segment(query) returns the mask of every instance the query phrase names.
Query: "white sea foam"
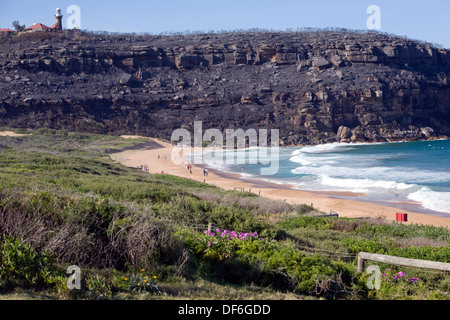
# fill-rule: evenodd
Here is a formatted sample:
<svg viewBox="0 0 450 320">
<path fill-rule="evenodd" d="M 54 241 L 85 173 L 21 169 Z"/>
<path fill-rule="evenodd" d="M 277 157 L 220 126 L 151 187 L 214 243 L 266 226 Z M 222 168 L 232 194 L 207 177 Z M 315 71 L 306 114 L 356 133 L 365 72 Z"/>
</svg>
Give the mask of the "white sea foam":
<svg viewBox="0 0 450 320">
<path fill-rule="evenodd" d="M 450 213 L 450 192 L 440 192 L 434 191 L 427 187 L 424 187 L 419 190 L 408 195 L 407 198 L 410 200 L 420 203 L 423 207 L 427 209 L 441 212 Z"/>
<path fill-rule="evenodd" d="M 406 190 L 411 189 L 416 185 L 387 180 L 373 180 L 365 178 L 365 179 L 339 178 L 335 178 L 324 174 L 320 174 L 319 179 L 320 183 L 325 186 L 330 186 L 336 189 L 342 190 L 346 190 L 356 192 L 363 192 L 367 193 L 372 191 L 374 189 L 382 189 L 396 191 Z"/>
<path fill-rule="evenodd" d="M 353 167 L 357 166 L 359 167 L 376 166 L 385 160 L 394 159 L 392 154 L 357 154 L 347 153 L 348 151 L 355 150 L 357 144 L 328 144 L 321 146 L 303 147 L 302 149 L 293 151 L 289 160 L 290 162 L 298 163 L 303 166 L 321 167 L 325 165 L 333 165 L 345 167 Z M 401 157 L 401 154 L 396 154 L 395 157 Z"/>
<path fill-rule="evenodd" d="M 330 143 L 328 144 L 317 145 L 311 146 L 307 146 L 303 147 L 299 150 L 301 153 L 318 154 L 326 153 L 331 152 L 343 152 L 351 150 L 356 146 L 356 144 L 340 143 Z"/>
<path fill-rule="evenodd" d="M 239 173 L 243 178 L 254 179 L 261 179 L 274 183 L 291 185 L 298 189 L 321 191 L 345 191 L 365 193 L 367 199 L 398 202 L 408 200 L 414 201 L 421 204 L 425 209 L 430 210 L 450 213 L 450 192 L 441 192 L 433 186 L 439 186 L 443 191 L 447 191 L 450 180 L 450 172 L 442 162 L 442 158 L 447 155 L 430 153 L 426 158 L 419 153 L 423 152 L 419 147 L 416 152 L 405 145 L 393 148 L 389 145 L 366 149 L 360 145 L 368 144 L 333 143 L 292 149 L 288 148 L 280 150 L 280 173 L 268 179 L 252 173 L 257 171 L 249 166 L 243 173 L 238 165 L 221 165 L 217 168 L 223 171 Z"/>
<path fill-rule="evenodd" d="M 339 143 L 334 143 L 322 144 L 311 146 L 306 146 L 297 151 L 304 153 L 311 153 L 313 154 L 318 153 L 341 152 L 346 152 L 350 150 L 354 150 L 359 146 L 367 145 L 384 144 L 382 143 Z"/>
<path fill-rule="evenodd" d="M 301 164 L 303 166 L 315 166 L 327 164 L 336 164 L 338 163 L 337 159 L 341 158 L 337 156 L 332 156 L 322 157 L 318 156 L 316 157 L 306 154 L 299 154 L 292 156 L 289 160 L 292 162 Z"/>
<path fill-rule="evenodd" d="M 242 172 L 238 174 L 241 175 L 242 178 L 253 178 L 256 176 L 253 174 L 248 173 Z"/>
<path fill-rule="evenodd" d="M 409 155 L 399 152 L 390 152 L 370 154 L 364 153 L 359 154 L 340 152 L 341 151 L 347 151 L 358 144 L 328 144 L 316 146 L 305 147 L 292 152 L 289 161 L 300 165 L 290 171 L 298 175 L 314 175 L 318 177 L 324 175 L 332 178 L 347 179 L 367 179 L 384 182 L 387 180 L 400 183 L 417 184 L 421 184 L 441 182 L 446 182 L 450 181 L 450 171 L 436 171 L 431 168 L 423 167 L 415 168 L 411 167 L 391 166 L 386 166 L 386 161 L 394 160 L 392 161 L 407 159 Z"/>
</svg>

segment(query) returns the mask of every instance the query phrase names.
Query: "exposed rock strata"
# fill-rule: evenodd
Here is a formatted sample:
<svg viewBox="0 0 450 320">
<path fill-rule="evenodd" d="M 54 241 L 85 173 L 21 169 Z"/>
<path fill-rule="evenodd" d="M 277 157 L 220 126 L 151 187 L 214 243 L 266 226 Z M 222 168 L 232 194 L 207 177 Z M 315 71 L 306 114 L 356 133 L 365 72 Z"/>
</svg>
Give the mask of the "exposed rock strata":
<svg viewBox="0 0 450 320">
<path fill-rule="evenodd" d="M 169 138 L 173 130 L 181 127 L 191 129 L 195 120 L 203 120 L 203 129 L 252 128 L 279 128 L 282 145 L 291 145 L 338 141 L 372 141 L 429 139 L 450 134 L 450 51 L 415 41 L 383 35 L 335 32 L 299 33 L 246 33 L 169 36 L 124 37 L 67 33 L 63 35 L 52 35 L 34 42 L 20 37 L 2 40 L 0 50 L 0 125 L 38 128 L 45 127 L 92 132 L 148 135 Z"/>
</svg>

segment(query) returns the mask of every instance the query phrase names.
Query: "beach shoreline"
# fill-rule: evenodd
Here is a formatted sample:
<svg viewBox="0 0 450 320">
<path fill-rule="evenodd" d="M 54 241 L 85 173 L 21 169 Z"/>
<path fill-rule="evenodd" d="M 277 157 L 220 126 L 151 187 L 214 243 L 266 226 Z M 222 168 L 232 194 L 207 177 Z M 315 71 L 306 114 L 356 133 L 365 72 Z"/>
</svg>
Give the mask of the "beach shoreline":
<svg viewBox="0 0 450 320">
<path fill-rule="evenodd" d="M 350 199 L 346 197 L 357 198 L 361 195 L 348 192 L 308 191 L 293 189 L 288 185 L 283 185 L 255 179 L 249 179 L 235 173 L 225 172 L 209 168 L 203 165 L 191 164 L 191 171 L 187 168 L 186 164 L 177 164 L 172 162 L 172 144 L 158 139 L 150 139 L 156 142 L 153 148 L 129 150 L 111 154 L 110 157 L 115 161 L 129 167 L 139 168 L 141 167 L 150 173 L 169 174 L 202 182 L 227 190 L 243 190 L 252 192 L 261 196 L 294 204 L 307 204 L 327 214 L 332 211 L 338 213 L 340 217 L 357 218 L 381 218 L 394 221 L 396 212 L 408 213 L 408 223 L 425 224 L 441 227 L 450 227 L 450 218 L 424 213 L 372 202 Z M 204 174 L 204 168 L 208 168 L 208 175 Z M 409 204 L 414 209 L 414 204 Z"/>
</svg>

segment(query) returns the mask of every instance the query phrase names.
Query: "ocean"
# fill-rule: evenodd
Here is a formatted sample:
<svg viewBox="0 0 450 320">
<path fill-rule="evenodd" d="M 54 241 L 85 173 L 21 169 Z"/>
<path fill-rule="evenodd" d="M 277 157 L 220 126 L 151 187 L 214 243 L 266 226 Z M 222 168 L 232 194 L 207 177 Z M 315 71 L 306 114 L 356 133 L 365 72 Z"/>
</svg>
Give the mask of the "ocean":
<svg viewBox="0 0 450 320">
<path fill-rule="evenodd" d="M 279 148 L 279 168 L 276 174 L 268 176 L 261 176 L 261 168 L 270 166 L 262 163 L 251 164 L 252 154 L 251 149 L 224 152 L 246 152 L 245 164 L 232 163 L 234 164 L 214 164 L 214 168 L 225 172 L 238 173 L 244 178 L 262 180 L 284 185 L 292 185 L 295 189 L 324 192 L 349 192 L 361 194 L 356 200 L 373 202 L 406 209 L 417 212 L 427 213 L 450 218 L 450 140 L 438 140 L 434 141 L 399 142 L 391 143 L 335 143 L 311 146 Z M 347 198 L 353 198 L 350 194 L 332 196 Z"/>
</svg>

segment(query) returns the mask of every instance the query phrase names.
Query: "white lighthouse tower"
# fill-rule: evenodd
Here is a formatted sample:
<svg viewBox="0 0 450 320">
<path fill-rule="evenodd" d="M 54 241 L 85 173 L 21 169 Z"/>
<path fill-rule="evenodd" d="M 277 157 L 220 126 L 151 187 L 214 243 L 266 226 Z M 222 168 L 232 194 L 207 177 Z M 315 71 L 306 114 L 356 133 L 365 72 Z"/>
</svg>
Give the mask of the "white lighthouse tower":
<svg viewBox="0 0 450 320">
<path fill-rule="evenodd" d="M 61 14 L 61 10 L 60 8 L 56 8 L 56 12 L 55 17 L 56 21 L 55 26 L 56 31 L 62 31 L 62 21 L 63 15 Z"/>
</svg>

